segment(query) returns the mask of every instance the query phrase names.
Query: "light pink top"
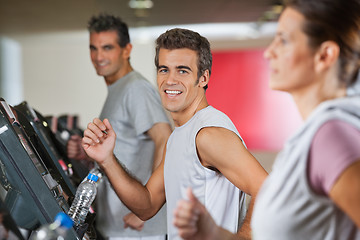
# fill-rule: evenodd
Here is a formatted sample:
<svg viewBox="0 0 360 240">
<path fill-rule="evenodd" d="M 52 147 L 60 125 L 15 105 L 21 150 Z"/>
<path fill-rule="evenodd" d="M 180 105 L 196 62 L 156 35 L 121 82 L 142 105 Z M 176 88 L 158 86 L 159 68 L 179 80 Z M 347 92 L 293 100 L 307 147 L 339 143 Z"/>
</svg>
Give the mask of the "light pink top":
<svg viewBox="0 0 360 240">
<path fill-rule="evenodd" d="M 328 195 L 333 186 L 344 170 L 348 168 L 352 164 L 357 161 L 360 161 L 360 131 L 358 130 L 350 124 L 340 120 L 332 120 L 327 122 L 319 128 L 318 132 L 315 135 L 311 147 L 308 165 L 308 176 L 310 185 L 315 192 L 324 195 Z"/>
</svg>

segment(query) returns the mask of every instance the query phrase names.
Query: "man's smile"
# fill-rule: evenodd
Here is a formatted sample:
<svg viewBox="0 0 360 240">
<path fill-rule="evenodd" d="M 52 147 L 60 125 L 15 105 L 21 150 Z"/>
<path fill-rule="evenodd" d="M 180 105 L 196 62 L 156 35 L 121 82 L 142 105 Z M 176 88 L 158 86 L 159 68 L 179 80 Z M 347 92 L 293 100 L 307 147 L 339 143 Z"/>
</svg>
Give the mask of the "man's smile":
<svg viewBox="0 0 360 240">
<path fill-rule="evenodd" d="M 165 90 L 165 92 L 166 94 L 174 96 L 182 93 L 182 91 L 176 90 Z"/>
</svg>

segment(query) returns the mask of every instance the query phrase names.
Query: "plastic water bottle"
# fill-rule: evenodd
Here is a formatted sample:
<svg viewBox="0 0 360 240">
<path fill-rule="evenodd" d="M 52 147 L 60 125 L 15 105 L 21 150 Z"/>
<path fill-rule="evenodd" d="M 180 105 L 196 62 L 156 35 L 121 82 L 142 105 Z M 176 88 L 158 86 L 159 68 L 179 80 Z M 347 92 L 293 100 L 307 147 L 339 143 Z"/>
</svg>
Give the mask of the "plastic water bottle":
<svg viewBox="0 0 360 240">
<path fill-rule="evenodd" d="M 67 231 L 73 226 L 73 222 L 70 217 L 66 214 L 62 212 L 61 212 L 57 214 L 53 223 L 44 225 L 39 228 L 36 233 L 32 236 L 31 240 L 61 240 L 65 239 Z"/>
<path fill-rule="evenodd" d="M 103 175 L 102 171 L 99 169 L 100 168 L 96 166 L 90 170 L 89 173 L 93 174 L 99 177 L 98 178 L 97 185 L 100 181 L 101 182 Z"/>
<path fill-rule="evenodd" d="M 90 207 L 95 198 L 97 192 L 96 185 L 98 178 L 96 175 L 89 173 L 86 180 L 84 181 L 79 185 L 75 195 L 75 197 L 71 206 L 68 213 L 74 222 L 75 226 L 78 226 L 83 224 L 84 223 Z"/>
</svg>

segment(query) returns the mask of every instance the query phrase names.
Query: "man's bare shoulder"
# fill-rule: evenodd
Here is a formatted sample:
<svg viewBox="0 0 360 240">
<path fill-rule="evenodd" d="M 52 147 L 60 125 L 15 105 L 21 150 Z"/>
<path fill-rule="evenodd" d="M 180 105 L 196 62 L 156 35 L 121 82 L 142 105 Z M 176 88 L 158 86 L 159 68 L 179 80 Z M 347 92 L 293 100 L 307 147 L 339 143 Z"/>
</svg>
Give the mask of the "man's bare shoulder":
<svg viewBox="0 0 360 240">
<path fill-rule="evenodd" d="M 218 144 L 222 142 L 227 143 L 223 141 L 229 141 L 234 139 L 238 139 L 241 140 L 239 136 L 234 132 L 226 128 L 222 127 L 205 127 L 201 129 L 200 129 L 196 137 L 196 143 L 197 145 L 204 144 Z"/>
<path fill-rule="evenodd" d="M 201 161 L 204 166 L 218 166 L 217 161 L 222 161 L 226 154 L 233 149 L 239 149 L 243 148 L 242 142 L 239 136 L 234 132 L 228 129 L 221 127 L 205 127 L 200 130 L 197 135 L 196 140 L 196 145 L 199 157 Z"/>
</svg>

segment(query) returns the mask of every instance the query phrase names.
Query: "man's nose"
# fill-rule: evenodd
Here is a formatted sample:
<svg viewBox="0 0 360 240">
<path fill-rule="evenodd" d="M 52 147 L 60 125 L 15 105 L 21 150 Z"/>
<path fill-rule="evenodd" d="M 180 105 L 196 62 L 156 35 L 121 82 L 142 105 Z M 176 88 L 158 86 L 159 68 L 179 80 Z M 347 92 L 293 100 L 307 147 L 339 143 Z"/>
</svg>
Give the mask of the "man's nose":
<svg viewBox="0 0 360 240">
<path fill-rule="evenodd" d="M 177 78 L 176 73 L 172 72 L 169 72 L 168 76 L 167 74 L 166 83 L 169 85 L 175 85 L 177 82 Z"/>
</svg>

